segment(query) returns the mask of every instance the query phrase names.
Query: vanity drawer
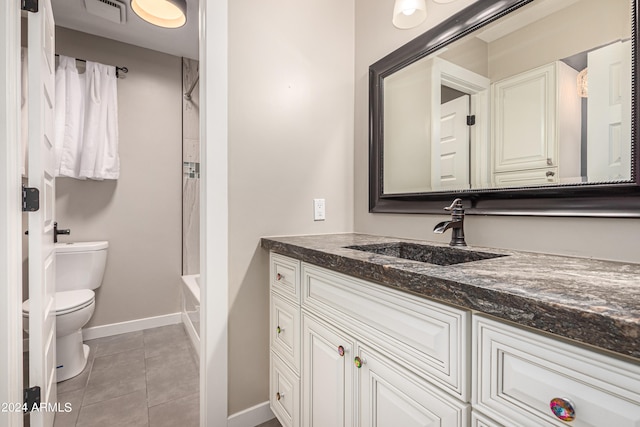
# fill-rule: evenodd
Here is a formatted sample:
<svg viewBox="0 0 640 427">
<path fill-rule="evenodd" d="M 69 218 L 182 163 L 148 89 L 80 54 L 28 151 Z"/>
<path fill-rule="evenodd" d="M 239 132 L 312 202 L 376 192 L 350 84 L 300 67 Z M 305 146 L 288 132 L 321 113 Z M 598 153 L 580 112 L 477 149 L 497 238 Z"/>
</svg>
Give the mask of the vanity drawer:
<svg viewBox="0 0 640 427">
<path fill-rule="evenodd" d="M 295 302 L 299 304 L 300 300 L 300 261 L 274 253 L 270 253 L 270 282 L 272 290 L 282 295 L 291 299 Z"/>
<path fill-rule="evenodd" d="M 294 371 L 299 374 L 300 370 L 300 311 L 299 306 L 293 304 L 278 294 L 271 292 L 270 317 L 270 342 L 272 350 L 276 352 L 283 360 L 287 362 Z"/>
<path fill-rule="evenodd" d="M 640 426 L 640 364 L 624 361 L 576 346 L 547 336 L 500 323 L 480 316 L 474 316 L 473 324 L 474 332 L 474 401 L 480 409 L 498 422 L 510 426 L 562 426 L 568 424 L 556 417 L 550 408 L 551 401 L 557 399 L 562 405 L 571 404 L 575 411 L 575 418 L 569 425 L 600 427 L 604 426 L 635 427 Z"/>
<path fill-rule="evenodd" d="M 558 182 L 558 167 L 549 168 L 506 172 L 495 173 L 494 176 L 495 185 L 499 187 L 522 186 L 552 184 Z"/>
<path fill-rule="evenodd" d="M 300 424 L 300 379 L 272 350 L 271 354 L 270 375 L 270 396 L 269 400 L 271 409 L 281 423 L 283 427 L 298 427 Z"/>
<path fill-rule="evenodd" d="M 392 358 L 401 362 L 432 382 L 465 402 L 469 400 L 468 349 L 467 339 L 470 326 L 470 313 L 428 300 L 309 264 L 302 263 L 303 292 L 302 299 L 302 308 L 342 327 L 360 341 L 369 342 L 381 349 Z"/>
</svg>

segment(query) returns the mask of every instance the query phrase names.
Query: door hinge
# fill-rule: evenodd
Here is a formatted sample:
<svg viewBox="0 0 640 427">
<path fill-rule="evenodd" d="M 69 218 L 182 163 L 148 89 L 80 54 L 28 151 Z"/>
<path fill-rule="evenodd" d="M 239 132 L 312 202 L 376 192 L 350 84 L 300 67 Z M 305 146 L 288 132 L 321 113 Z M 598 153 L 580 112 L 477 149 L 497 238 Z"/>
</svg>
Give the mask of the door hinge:
<svg viewBox="0 0 640 427">
<path fill-rule="evenodd" d="M 40 407 L 41 399 L 41 390 L 40 386 L 37 386 L 25 389 L 24 390 L 24 412 L 31 412 L 34 408 L 37 409 Z"/>
<path fill-rule="evenodd" d="M 39 4 L 38 5 L 39 0 L 21 0 L 21 9 L 30 12 L 37 13 Z"/>
<path fill-rule="evenodd" d="M 475 115 L 468 115 L 467 118 L 467 124 L 468 126 L 472 126 L 475 125 Z"/>
<path fill-rule="evenodd" d="M 22 212 L 34 212 L 39 210 L 39 191 L 37 188 L 27 187 L 23 185 L 22 188 Z"/>
</svg>

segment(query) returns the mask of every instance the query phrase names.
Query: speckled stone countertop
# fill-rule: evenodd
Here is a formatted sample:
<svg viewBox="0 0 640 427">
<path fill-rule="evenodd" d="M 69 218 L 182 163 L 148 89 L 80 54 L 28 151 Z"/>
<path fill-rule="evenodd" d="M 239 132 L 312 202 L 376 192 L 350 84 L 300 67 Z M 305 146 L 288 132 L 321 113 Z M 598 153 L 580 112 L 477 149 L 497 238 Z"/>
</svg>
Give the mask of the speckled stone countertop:
<svg viewBox="0 0 640 427">
<path fill-rule="evenodd" d="M 460 248 L 460 250 L 479 251 L 508 256 L 445 266 L 430 264 L 346 248 L 346 246 L 401 242 L 420 243 L 448 248 L 448 246 L 436 243 L 360 234 L 319 235 L 263 238 L 261 244 L 263 248 L 342 273 L 443 302 L 489 314 L 521 324 L 640 359 L 640 265 L 475 247 Z"/>
</svg>

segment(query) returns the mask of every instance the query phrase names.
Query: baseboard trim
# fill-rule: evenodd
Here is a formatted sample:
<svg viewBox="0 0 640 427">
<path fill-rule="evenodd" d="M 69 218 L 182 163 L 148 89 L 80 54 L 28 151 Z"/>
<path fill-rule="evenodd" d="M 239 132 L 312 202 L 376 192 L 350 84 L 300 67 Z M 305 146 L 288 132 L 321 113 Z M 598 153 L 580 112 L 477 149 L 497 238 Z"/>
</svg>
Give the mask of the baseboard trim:
<svg viewBox="0 0 640 427">
<path fill-rule="evenodd" d="M 142 330 L 152 328 L 182 323 L 181 312 L 170 314 L 133 320 L 129 321 L 93 327 L 83 329 L 83 340 L 89 340 Z"/>
<path fill-rule="evenodd" d="M 200 355 L 200 339 L 196 333 L 195 329 L 191 321 L 186 313 L 182 312 L 181 315 L 182 323 L 184 324 L 186 332 L 189 337 L 194 350 L 199 357 Z"/>
<path fill-rule="evenodd" d="M 267 401 L 236 413 L 228 417 L 228 422 L 227 427 L 253 427 L 273 419 L 275 416 L 270 408 L 269 401 Z"/>
</svg>

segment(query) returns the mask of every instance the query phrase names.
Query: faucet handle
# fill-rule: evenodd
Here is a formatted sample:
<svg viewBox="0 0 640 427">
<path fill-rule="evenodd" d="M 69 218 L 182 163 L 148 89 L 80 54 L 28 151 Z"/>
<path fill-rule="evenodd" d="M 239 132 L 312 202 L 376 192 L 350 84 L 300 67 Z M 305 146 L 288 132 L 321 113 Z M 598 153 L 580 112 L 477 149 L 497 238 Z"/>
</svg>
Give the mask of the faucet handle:
<svg viewBox="0 0 640 427">
<path fill-rule="evenodd" d="M 449 207 L 445 207 L 444 210 L 449 211 L 451 211 L 457 209 L 463 209 L 463 206 L 462 201 L 460 198 L 456 198 Z"/>
</svg>

